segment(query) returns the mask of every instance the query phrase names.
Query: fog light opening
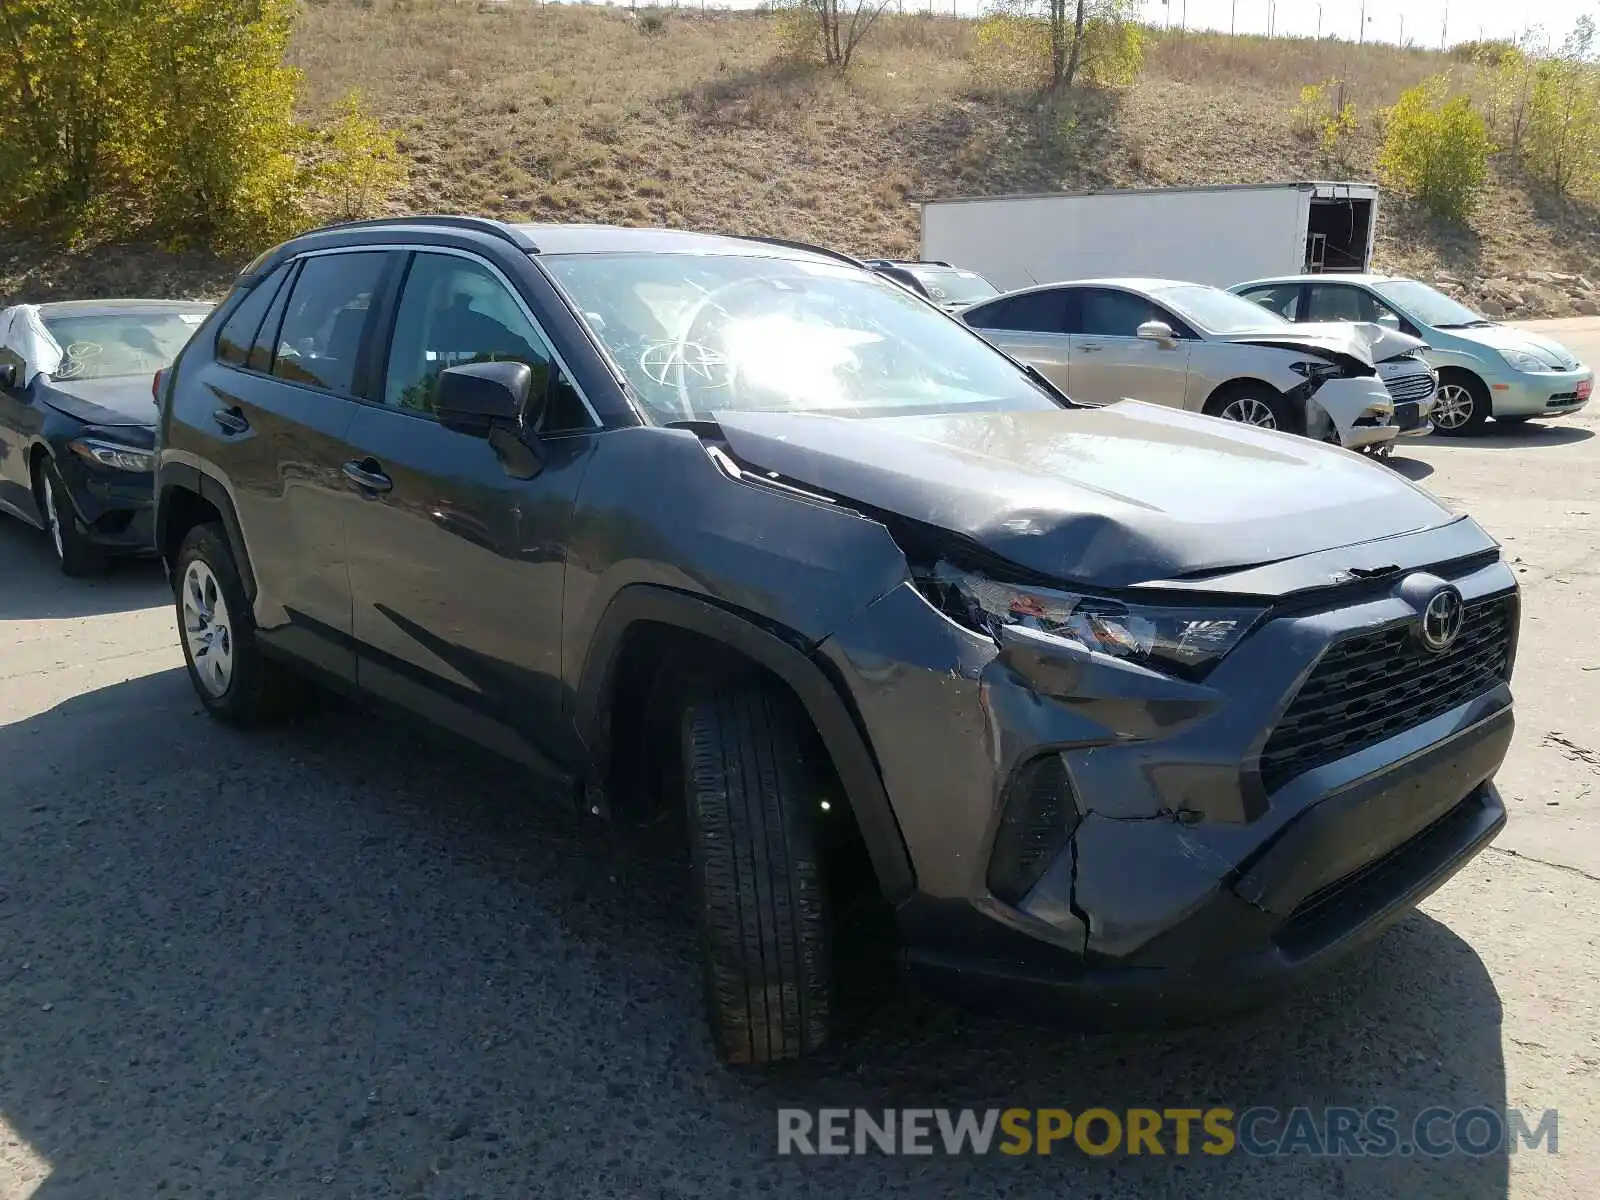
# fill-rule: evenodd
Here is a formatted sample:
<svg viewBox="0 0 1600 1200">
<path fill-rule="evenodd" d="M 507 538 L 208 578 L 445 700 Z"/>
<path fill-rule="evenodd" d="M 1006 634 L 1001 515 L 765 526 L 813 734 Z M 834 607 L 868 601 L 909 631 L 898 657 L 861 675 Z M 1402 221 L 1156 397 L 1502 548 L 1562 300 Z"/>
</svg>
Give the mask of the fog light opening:
<svg viewBox="0 0 1600 1200">
<path fill-rule="evenodd" d="M 1076 798 L 1060 755 L 1050 754 L 1029 761 L 1012 775 L 988 867 L 987 884 L 993 896 L 1011 905 L 1019 905 L 1067 845 L 1080 820 Z"/>
</svg>

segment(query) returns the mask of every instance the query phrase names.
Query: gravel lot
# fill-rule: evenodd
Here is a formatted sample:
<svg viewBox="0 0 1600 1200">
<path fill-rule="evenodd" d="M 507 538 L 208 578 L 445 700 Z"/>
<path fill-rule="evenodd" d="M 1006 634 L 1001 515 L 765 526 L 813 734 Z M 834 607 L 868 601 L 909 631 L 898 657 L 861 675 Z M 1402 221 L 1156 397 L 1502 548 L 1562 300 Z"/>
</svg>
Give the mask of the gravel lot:
<svg viewBox="0 0 1600 1200">
<path fill-rule="evenodd" d="M 1406 448 L 1396 468 L 1475 513 L 1504 543 L 1526 586 L 1517 741 L 1501 778 L 1513 819 L 1497 844 L 1409 920 L 1310 994 L 1231 1025 L 1161 1035 L 1092 1037 L 991 1023 L 893 993 L 856 1015 L 853 1034 L 824 1060 L 772 1075 L 728 1073 L 713 1062 L 700 1019 L 697 964 L 683 872 L 674 859 L 531 801 L 523 780 L 338 707 L 284 730 L 242 736 L 207 721 L 190 694 L 158 570 L 134 566 L 90 587 L 55 577 L 41 536 L 0 521 L 0 1197 L 331 1197 L 1178 1196 L 1594 1197 L 1600 1189 L 1600 444 L 1594 407 L 1574 421 Z M 1560 1109 L 1560 1152 L 1445 1159 L 1088 1158 L 1072 1149 L 1049 1158 L 781 1159 L 774 1153 L 777 1106 L 1203 1106 L 1208 1104 Z M 1600 361 L 1600 321 L 1550 323 L 1590 362 Z"/>
</svg>

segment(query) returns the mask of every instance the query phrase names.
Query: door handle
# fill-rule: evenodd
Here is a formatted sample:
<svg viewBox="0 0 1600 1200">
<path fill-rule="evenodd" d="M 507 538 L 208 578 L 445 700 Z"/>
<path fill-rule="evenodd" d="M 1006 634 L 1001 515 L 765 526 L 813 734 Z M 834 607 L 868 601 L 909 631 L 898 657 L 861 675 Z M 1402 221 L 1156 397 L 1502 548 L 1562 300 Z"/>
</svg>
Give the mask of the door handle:
<svg viewBox="0 0 1600 1200">
<path fill-rule="evenodd" d="M 1104 351 L 1104 345 L 1096 343 L 1089 343 L 1087 344 L 1080 344 L 1077 348 L 1078 351 L 1085 353 L 1098 353 Z"/>
<path fill-rule="evenodd" d="M 389 476 L 383 473 L 381 466 L 375 459 L 369 457 L 361 460 L 353 460 L 344 464 L 342 468 L 343 474 L 351 483 L 364 492 L 375 493 L 385 493 L 392 489 L 393 483 Z"/>
<path fill-rule="evenodd" d="M 223 431 L 229 434 L 240 434 L 246 432 L 250 427 L 249 422 L 239 407 L 235 406 L 228 408 L 217 408 L 212 414 L 215 422 Z"/>
</svg>

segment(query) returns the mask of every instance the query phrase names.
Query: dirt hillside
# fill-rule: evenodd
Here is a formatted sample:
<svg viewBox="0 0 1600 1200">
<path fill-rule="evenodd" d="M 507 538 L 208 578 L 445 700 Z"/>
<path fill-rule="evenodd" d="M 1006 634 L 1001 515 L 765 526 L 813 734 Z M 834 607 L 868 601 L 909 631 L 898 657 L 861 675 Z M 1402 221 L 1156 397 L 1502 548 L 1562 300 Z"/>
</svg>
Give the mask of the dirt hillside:
<svg viewBox="0 0 1600 1200">
<path fill-rule="evenodd" d="M 1373 115 L 1406 87 L 1451 64 L 1437 53 L 1389 47 L 1199 35 L 1154 34 L 1140 81 L 1125 92 L 1083 93 L 1051 106 L 1018 82 L 979 77 L 970 62 L 973 22 L 937 17 L 889 17 L 874 32 L 845 80 L 797 65 L 783 55 L 778 24 L 764 14 L 666 10 L 657 18 L 614 9 L 412 0 L 326 0 L 305 6 L 290 57 L 304 73 L 301 109 L 316 118 L 353 86 L 402 137 L 412 174 L 393 211 L 464 211 L 514 218 L 673 225 L 797 236 L 861 254 L 912 255 L 918 246 L 916 197 L 1032 190 L 1373 177 L 1379 139 Z M 1563 315 L 1592 307 L 1600 218 L 1593 210 L 1543 200 L 1514 178 L 1496 176 L 1469 229 L 1440 228 L 1390 194 L 1380 216 L 1379 266 L 1445 280 L 1456 290 L 1520 316 Z M 0 240 L 0 301 L 107 293 L 220 294 L 237 264 L 134 247 L 101 247 L 67 255 Z M 1290 111 L 1303 84 L 1342 77 L 1361 123 L 1332 161 L 1294 133 Z"/>
</svg>

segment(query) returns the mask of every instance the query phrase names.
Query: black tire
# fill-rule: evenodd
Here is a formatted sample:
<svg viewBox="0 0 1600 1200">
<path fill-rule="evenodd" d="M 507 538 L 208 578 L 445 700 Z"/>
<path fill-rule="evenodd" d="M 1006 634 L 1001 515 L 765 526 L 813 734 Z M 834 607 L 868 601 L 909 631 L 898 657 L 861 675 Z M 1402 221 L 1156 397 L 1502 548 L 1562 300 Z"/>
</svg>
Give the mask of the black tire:
<svg viewBox="0 0 1600 1200">
<path fill-rule="evenodd" d="M 217 524 L 198 524 L 184 538 L 173 569 L 174 600 L 179 635 L 192 685 L 209 714 L 232 725 L 247 727 L 281 720 L 292 714 L 304 701 L 304 683 L 282 664 L 262 654 L 255 637 L 254 616 L 223 529 Z M 216 586 L 225 610 L 231 668 L 227 684 L 218 691 L 204 680 L 186 629 L 185 588 L 190 582 L 190 566 L 195 563 L 203 564 Z"/>
<path fill-rule="evenodd" d="M 40 508 L 58 565 L 64 575 L 76 578 L 92 577 L 103 573 L 106 568 L 106 559 L 103 551 L 91 541 L 81 525 L 67 487 L 53 461 L 43 458 L 38 473 Z"/>
<path fill-rule="evenodd" d="M 1239 382 L 1223 386 L 1209 399 L 1204 409 L 1205 414 L 1220 418 L 1296 434 L 1304 433 L 1303 420 L 1286 398 L 1266 385 L 1250 382 Z M 1244 421 L 1242 415 L 1234 415 L 1237 411 L 1247 409 L 1255 405 L 1263 407 L 1271 414 L 1272 422 L 1271 426 L 1255 421 Z"/>
<path fill-rule="evenodd" d="M 1470 372 L 1457 369 L 1447 369 L 1439 373 L 1439 395 L 1431 418 L 1435 434 L 1444 437 L 1472 436 L 1480 433 L 1491 414 L 1492 399 L 1489 390 L 1482 380 Z M 1439 402 L 1447 396 L 1447 389 L 1452 404 L 1458 399 L 1469 406 L 1465 418 L 1457 423 L 1448 426 L 1440 422 Z"/>
<path fill-rule="evenodd" d="M 786 696 L 767 685 L 746 682 L 699 694 L 682 709 L 682 741 L 688 828 L 704 960 L 707 1015 L 719 1057 L 732 1064 L 761 1064 L 797 1058 L 822 1046 L 829 1035 L 831 950 L 825 882 L 820 863 L 816 815 L 826 781 L 808 728 Z"/>
</svg>

